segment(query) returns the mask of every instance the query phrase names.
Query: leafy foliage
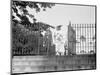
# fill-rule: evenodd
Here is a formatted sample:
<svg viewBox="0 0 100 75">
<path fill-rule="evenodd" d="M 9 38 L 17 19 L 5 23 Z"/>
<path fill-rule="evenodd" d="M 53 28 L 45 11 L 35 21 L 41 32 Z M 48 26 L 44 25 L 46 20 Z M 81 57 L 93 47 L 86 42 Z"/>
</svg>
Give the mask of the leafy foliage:
<svg viewBox="0 0 100 75">
<path fill-rule="evenodd" d="M 30 14 L 26 8 L 27 6 L 31 8 L 31 9 L 35 9 L 37 14 L 38 12 L 42 11 L 40 10 L 46 11 L 46 8 L 52 8 L 52 6 L 56 5 L 52 3 L 53 4 L 47 3 L 32 2 L 22 1 L 12 1 L 12 49 L 14 54 L 13 55 L 22 53 L 25 54 L 29 53 L 32 54 L 30 53 L 34 54 L 38 53 L 38 49 L 42 49 L 40 50 L 43 52 L 45 51 L 42 51 L 42 50 L 46 50 L 46 46 L 45 48 L 43 47 L 42 46 L 44 37 L 41 34 L 42 31 L 46 31 L 49 27 L 52 27 L 53 29 L 53 27 L 47 24 L 40 22 L 36 22 L 37 20 L 35 17 L 35 15 Z M 32 23 L 30 22 L 28 17 L 26 16 L 28 16 L 33 19 L 34 23 Z M 14 18 L 16 18 L 16 17 L 20 18 L 20 21 Z M 23 14 L 19 14 L 18 10 L 19 12 L 19 9 L 22 13 Z M 40 48 L 37 47 L 40 45 Z M 45 40 L 48 41 L 48 40 L 49 39 Z M 28 36 L 27 34 L 28 32 Z M 32 34 L 29 34 L 30 33 Z"/>
<path fill-rule="evenodd" d="M 15 12 L 17 16 L 22 20 L 21 23 L 24 24 L 31 24 L 26 16 L 27 15 L 32 18 L 33 18 L 33 21 L 36 22 L 36 17 L 35 19 L 34 15 L 30 14 L 29 13 L 27 9 L 26 8 L 28 5 L 31 9 L 35 9 L 37 13 L 41 11 L 43 9 L 45 12 L 46 10 L 46 8 L 52 8 L 52 6 L 56 5 L 53 3 L 47 3 L 41 2 L 43 3 L 38 2 L 34 2 L 20 1 L 12 1 L 12 9 L 14 12 L 14 14 Z M 20 7 L 20 9 L 23 13 L 21 16 L 18 12 L 17 6 L 18 7 Z M 12 15 L 12 18 L 15 22 L 14 18 L 16 17 L 13 15 Z"/>
</svg>

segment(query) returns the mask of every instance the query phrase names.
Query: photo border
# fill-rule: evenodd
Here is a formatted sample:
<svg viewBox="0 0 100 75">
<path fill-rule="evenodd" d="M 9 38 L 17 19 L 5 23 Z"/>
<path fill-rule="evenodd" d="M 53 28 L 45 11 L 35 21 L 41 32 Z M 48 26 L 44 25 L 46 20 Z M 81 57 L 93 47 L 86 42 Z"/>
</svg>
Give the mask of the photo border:
<svg viewBox="0 0 100 75">
<path fill-rule="evenodd" d="M 81 4 L 76 4 L 66 3 L 62 3 L 50 2 L 36 1 L 32 0 L 34 1 L 26 0 L 10 0 L 10 22 L 11 20 L 10 25 L 10 29 L 11 27 L 10 32 L 10 74 L 12 75 L 25 74 L 32 74 L 43 73 L 47 73 L 60 72 L 64 72 L 77 71 L 91 70 L 96 70 L 97 68 L 97 5 L 93 5 Z M 96 68 L 94 69 L 84 69 L 70 70 L 65 70 L 55 71 L 51 71 L 37 72 L 32 72 L 18 73 L 12 73 L 12 61 L 13 57 L 12 52 L 12 1 L 20 1 L 33 2 L 46 3 L 53 3 L 61 5 L 67 5 L 80 6 L 94 7 L 95 7 L 95 35 L 96 39 L 95 46 L 96 44 L 95 48 L 96 54 L 96 60 L 95 58 L 96 62 L 95 60 L 96 64 Z"/>
</svg>

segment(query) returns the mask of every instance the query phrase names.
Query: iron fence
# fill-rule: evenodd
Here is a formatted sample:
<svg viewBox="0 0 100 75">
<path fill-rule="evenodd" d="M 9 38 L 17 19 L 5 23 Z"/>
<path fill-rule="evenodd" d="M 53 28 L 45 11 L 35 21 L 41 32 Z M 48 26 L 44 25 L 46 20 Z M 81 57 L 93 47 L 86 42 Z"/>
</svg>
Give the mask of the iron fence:
<svg viewBox="0 0 100 75">
<path fill-rule="evenodd" d="M 50 30 L 46 30 L 46 34 L 44 35 L 45 36 L 41 35 L 41 32 L 42 30 L 37 31 L 37 32 L 35 35 L 33 31 L 32 34 L 28 35 L 24 34 L 24 32 L 18 32 L 21 30 L 17 30 L 19 31 L 15 31 L 20 33 L 15 34 L 13 30 L 12 38 L 13 36 L 12 41 L 12 53 L 14 56 L 19 55 L 55 55 L 55 45 L 52 44 L 52 32 Z M 70 50 L 68 47 L 68 51 L 71 52 L 68 54 L 72 54 L 74 50 L 75 55 L 76 54 L 93 54 L 97 51 L 95 51 L 96 47 L 96 25 L 94 24 L 71 24 L 71 28 L 76 32 L 74 32 L 75 36 L 74 40 L 75 40 L 71 47 L 75 46 L 75 49 L 70 48 Z M 16 29 L 18 29 L 17 27 Z M 70 40 L 69 38 L 68 40 Z"/>
</svg>

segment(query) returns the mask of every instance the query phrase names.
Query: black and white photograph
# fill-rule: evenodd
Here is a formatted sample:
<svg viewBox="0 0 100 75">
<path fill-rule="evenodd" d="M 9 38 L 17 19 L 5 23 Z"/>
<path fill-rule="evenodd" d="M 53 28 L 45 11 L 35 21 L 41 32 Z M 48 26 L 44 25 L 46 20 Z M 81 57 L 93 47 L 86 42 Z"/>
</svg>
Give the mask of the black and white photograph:
<svg viewBox="0 0 100 75">
<path fill-rule="evenodd" d="M 11 0 L 11 73 L 12 75 L 19 74 L 32 74 L 36 73 L 55 72 L 72 71 L 91 70 L 95 70 L 96 68 L 96 26 L 97 28 L 96 21 L 96 7 L 95 5 L 91 5 L 71 4 L 64 3 L 44 2 L 37 2 L 33 0 L 34 1 L 15 0 Z"/>
</svg>

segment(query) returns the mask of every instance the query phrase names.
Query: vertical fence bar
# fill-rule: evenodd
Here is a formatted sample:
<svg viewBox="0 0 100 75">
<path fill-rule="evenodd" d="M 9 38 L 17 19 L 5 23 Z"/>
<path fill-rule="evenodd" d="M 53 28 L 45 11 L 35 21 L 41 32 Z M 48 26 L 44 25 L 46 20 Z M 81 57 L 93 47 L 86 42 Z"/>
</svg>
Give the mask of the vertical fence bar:
<svg viewBox="0 0 100 75">
<path fill-rule="evenodd" d="M 96 30 L 96 24 L 95 22 L 94 31 L 95 42 L 94 46 L 95 44 L 94 48 L 95 46 L 94 50 L 95 48 L 95 53 L 96 51 L 96 46 L 97 48 L 96 43 L 96 37 L 97 39 Z"/>
<path fill-rule="evenodd" d="M 40 35 L 39 35 L 38 36 L 38 53 L 37 53 L 39 56 L 39 52 L 40 40 Z M 40 34 L 40 28 L 38 24 L 39 33 Z"/>
<path fill-rule="evenodd" d="M 47 29 L 47 53 L 46 53 L 48 56 L 49 44 L 49 33 Z"/>
<path fill-rule="evenodd" d="M 76 37 L 75 42 L 75 47 L 76 45 L 75 51 L 77 48 L 77 44 L 76 46 L 77 42 L 76 44 L 77 40 L 77 25 L 75 25 L 74 27 L 75 29 L 75 34 L 76 32 L 75 36 L 76 34 L 75 39 Z M 77 55 L 77 50 L 76 53 Z"/>
<path fill-rule="evenodd" d="M 80 25 L 80 37 L 81 35 L 81 23 Z M 80 40 L 80 52 L 81 50 L 81 38 Z"/>
<path fill-rule="evenodd" d="M 49 46 L 51 41 L 50 40 L 50 33 L 48 33 L 48 45 L 47 56 L 49 52 Z M 48 30 L 48 32 L 49 32 L 49 31 Z"/>
<path fill-rule="evenodd" d="M 85 24 L 85 34 L 86 40 L 87 38 L 87 34 L 86 36 L 87 32 L 87 28 L 85 23 L 84 26 Z M 86 49 L 86 44 L 87 40 L 85 42 L 85 49 L 84 47 L 85 51 L 87 48 Z"/>
<path fill-rule="evenodd" d="M 91 30 L 92 32 L 91 28 L 92 30 L 92 24 L 90 24 L 90 40 L 89 45 L 90 43 L 90 48 L 89 53 L 91 50 L 91 46 L 92 48 L 91 44 L 92 40 L 91 41 L 92 37 Z"/>
<path fill-rule="evenodd" d="M 90 29 L 91 29 L 90 24 L 88 24 L 89 28 L 89 36 L 88 40 L 89 38 L 88 47 L 88 52 L 90 48 L 90 43 L 89 45 L 90 41 L 90 35 L 91 37 L 90 32 L 91 32 Z"/>
</svg>

